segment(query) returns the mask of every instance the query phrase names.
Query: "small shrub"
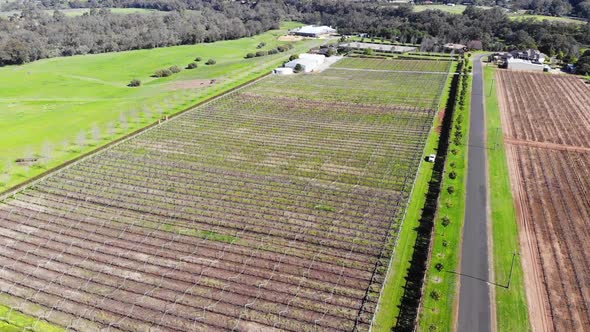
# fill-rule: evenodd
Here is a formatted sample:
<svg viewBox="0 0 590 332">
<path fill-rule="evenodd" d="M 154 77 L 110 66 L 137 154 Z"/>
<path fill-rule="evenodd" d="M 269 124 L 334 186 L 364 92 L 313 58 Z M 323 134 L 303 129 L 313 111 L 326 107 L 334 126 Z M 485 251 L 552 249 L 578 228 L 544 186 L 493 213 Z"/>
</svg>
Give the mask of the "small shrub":
<svg viewBox="0 0 590 332">
<path fill-rule="evenodd" d="M 172 75 L 172 72 L 168 69 L 159 69 L 161 70 L 157 70 L 154 74 L 155 77 L 167 77 Z"/>
<path fill-rule="evenodd" d="M 253 53 L 247 53 L 245 57 L 246 58 L 248 59 L 256 57 L 255 56 L 255 54 Z"/>
<path fill-rule="evenodd" d="M 449 166 L 452 168 L 455 168 L 456 167 L 456 163 L 454 162 L 450 162 Z"/>
<path fill-rule="evenodd" d="M 137 79 L 133 79 L 133 81 L 132 79 L 128 85 L 130 87 L 139 87 L 141 85 L 141 81 Z"/>
<path fill-rule="evenodd" d="M 449 243 L 447 240 L 443 240 L 442 244 L 444 248 L 445 247 L 448 247 Z"/>
<path fill-rule="evenodd" d="M 266 47 L 266 43 L 264 42 L 262 42 L 257 45 L 257 49 L 260 49 L 264 47 L 265 45 Z"/>
<path fill-rule="evenodd" d="M 451 149 L 451 153 L 454 155 L 457 155 L 458 154 L 458 150 L 456 148 L 452 148 L 454 149 Z"/>
<path fill-rule="evenodd" d="M 299 55 L 295 54 L 294 54 L 289 57 L 289 61 L 292 61 L 299 58 Z"/>
<path fill-rule="evenodd" d="M 187 69 L 196 69 L 198 66 L 199 65 L 195 62 L 191 62 L 193 63 L 189 63 L 186 68 Z"/>
<path fill-rule="evenodd" d="M 448 216 L 444 216 L 441 220 L 441 223 L 443 227 L 447 227 L 450 223 L 451 222 L 449 217 Z"/>
<path fill-rule="evenodd" d="M 452 172 L 449 172 L 449 178 L 452 179 L 456 179 L 457 175 L 458 174 L 454 171 L 450 171 Z"/>
<path fill-rule="evenodd" d="M 438 329 L 437 325 L 431 324 L 429 327 L 429 332 L 434 332 L 438 330 Z"/>
<path fill-rule="evenodd" d="M 280 52 L 276 49 L 272 49 L 268 51 L 268 55 L 272 55 L 277 54 Z"/>
<path fill-rule="evenodd" d="M 368 48 L 364 50 L 363 53 L 365 55 L 373 55 L 373 49 Z"/>
<path fill-rule="evenodd" d="M 436 301 L 440 300 L 441 296 L 439 292 L 436 290 L 432 290 L 430 294 L 431 298 L 435 300 Z"/>
<path fill-rule="evenodd" d="M 256 57 L 260 57 L 265 56 L 268 54 L 266 51 L 257 51 L 256 53 Z"/>
<path fill-rule="evenodd" d="M 195 58 L 195 61 L 198 62 L 202 61 L 202 57 L 199 57 Z"/>
<path fill-rule="evenodd" d="M 297 73 L 298 73 L 304 70 L 303 66 L 301 64 L 297 64 L 294 69 L 294 72 Z"/>
<path fill-rule="evenodd" d="M 438 262 L 435 266 L 435 269 L 439 271 L 439 272 L 443 270 L 444 269 L 444 265 L 443 264 L 439 262 L 439 264 Z"/>
<path fill-rule="evenodd" d="M 177 66 L 172 66 L 170 67 L 169 68 L 170 72 L 173 73 L 178 73 L 182 70 Z"/>
<path fill-rule="evenodd" d="M 447 186 L 447 191 L 449 194 L 453 194 L 455 191 L 455 187 L 453 186 L 449 186 L 448 188 Z"/>
<path fill-rule="evenodd" d="M 207 60 L 206 65 L 214 65 L 216 64 L 216 60 L 212 59 L 208 59 L 210 60 Z"/>
<path fill-rule="evenodd" d="M 290 49 L 289 48 L 287 45 L 290 45 L 288 44 L 286 45 L 281 45 L 277 47 L 277 50 L 280 52 L 284 52 Z"/>
</svg>

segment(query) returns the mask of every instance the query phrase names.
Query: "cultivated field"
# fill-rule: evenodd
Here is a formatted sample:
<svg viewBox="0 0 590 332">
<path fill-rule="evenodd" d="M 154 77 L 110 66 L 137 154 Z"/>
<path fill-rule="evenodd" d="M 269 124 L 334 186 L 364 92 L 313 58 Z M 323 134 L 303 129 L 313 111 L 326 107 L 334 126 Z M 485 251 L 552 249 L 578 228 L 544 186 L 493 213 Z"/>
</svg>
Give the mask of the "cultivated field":
<svg viewBox="0 0 590 332">
<path fill-rule="evenodd" d="M 343 68 L 361 69 L 386 70 L 399 71 L 413 71 L 436 72 L 446 73 L 448 70 L 448 61 L 434 61 L 412 60 L 403 60 L 405 61 L 396 60 L 384 61 L 380 59 L 375 59 L 349 58 L 345 58 L 334 65 L 333 68 L 345 67 Z"/>
<path fill-rule="evenodd" d="M 504 130 L 516 207 L 519 223 L 526 287 L 532 325 L 535 330 L 572 331 L 584 331 L 590 324 L 590 261 L 588 254 L 590 250 L 590 199 L 588 193 L 590 182 L 590 90 L 579 78 L 541 74 L 498 71 L 497 77 Z"/>
<path fill-rule="evenodd" d="M 367 331 L 378 301 L 395 239 L 440 94 L 445 83 L 446 75 L 412 74 L 412 85 L 418 82 L 432 90 L 410 106 L 413 95 L 389 89 L 382 72 L 360 72 L 330 69 L 320 74 L 268 78 L 195 109 L 49 177 L 0 204 L 0 286 L 2 303 L 25 313 L 71 329 L 89 331 L 108 328 L 112 330 L 215 331 L 220 330 L 255 331 L 275 329 L 293 331 Z M 361 88 L 336 97 L 344 81 Z M 424 106 L 426 95 L 431 96 L 429 106 Z M 303 91 L 316 92 L 310 98 Z"/>
</svg>

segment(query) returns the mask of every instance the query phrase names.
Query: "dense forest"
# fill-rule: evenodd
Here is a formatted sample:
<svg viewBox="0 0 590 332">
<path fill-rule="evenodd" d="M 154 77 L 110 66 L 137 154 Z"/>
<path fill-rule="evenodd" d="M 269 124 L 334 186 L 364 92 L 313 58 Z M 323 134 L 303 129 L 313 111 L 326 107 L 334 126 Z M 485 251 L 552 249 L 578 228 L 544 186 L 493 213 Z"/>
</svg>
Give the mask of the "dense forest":
<svg viewBox="0 0 590 332">
<path fill-rule="evenodd" d="M 484 10 L 470 5 L 461 16 L 437 11 L 413 12 L 410 6 L 391 7 L 379 4 L 346 0 L 273 0 L 245 1 L 211 0 L 99 0 L 81 1 L 53 0 L 31 1 L 6 2 L 3 9 L 18 8 L 18 13 L 0 19 L 0 65 L 20 64 L 48 57 L 98 53 L 199 43 L 250 36 L 279 26 L 282 19 L 295 19 L 310 23 L 325 24 L 337 27 L 342 33 L 349 34 L 363 32 L 375 37 L 403 42 L 433 45 L 449 42 L 468 42 L 477 39 L 487 50 L 500 50 L 520 48 L 537 48 L 550 55 L 557 55 L 569 61 L 580 56 L 580 46 L 590 44 L 590 24 L 569 24 L 557 22 L 540 22 L 532 20 L 514 21 L 508 19 L 504 9 L 497 8 Z M 151 14 L 112 14 L 108 8 L 127 7 L 158 9 L 164 11 Z M 74 7 L 91 7 L 90 13 L 80 16 L 67 16 L 59 10 Z"/>
</svg>

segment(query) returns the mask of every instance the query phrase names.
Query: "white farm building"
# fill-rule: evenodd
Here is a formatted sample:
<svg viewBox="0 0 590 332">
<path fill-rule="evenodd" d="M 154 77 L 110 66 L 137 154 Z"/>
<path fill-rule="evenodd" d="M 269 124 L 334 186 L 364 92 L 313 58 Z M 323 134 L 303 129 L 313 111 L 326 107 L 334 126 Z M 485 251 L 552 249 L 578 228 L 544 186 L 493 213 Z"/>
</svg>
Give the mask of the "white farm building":
<svg viewBox="0 0 590 332">
<path fill-rule="evenodd" d="M 289 68 L 294 69 L 297 65 L 301 65 L 303 72 L 308 73 L 320 68 L 321 65 L 325 63 L 326 59 L 325 55 L 311 54 L 300 54 L 298 59 L 295 59 L 285 64 L 285 68 Z"/>
<path fill-rule="evenodd" d="M 532 71 L 544 71 L 545 67 L 547 67 L 540 63 L 534 63 L 530 61 L 521 59 L 512 58 L 508 58 L 506 61 L 506 68 L 509 69 L 513 70 Z"/>
<path fill-rule="evenodd" d="M 273 73 L 279 75 L 290 75 L 294 73 L 293 68 L 287 68 L 281 67 L 273 70 Z"/>
<path fill-rule="evenodd" d="M 314 26 L 310 25 L 308 26 L 304 26 L 300 28 L 292 30 L 291 33 L 295 35 L 306 37 L 316 37 L 314 38 L 320 37 L 324 35 L 328 35 L 336 33 L 336 29 L 334 29 L 328 26 Z"/>
</svg>

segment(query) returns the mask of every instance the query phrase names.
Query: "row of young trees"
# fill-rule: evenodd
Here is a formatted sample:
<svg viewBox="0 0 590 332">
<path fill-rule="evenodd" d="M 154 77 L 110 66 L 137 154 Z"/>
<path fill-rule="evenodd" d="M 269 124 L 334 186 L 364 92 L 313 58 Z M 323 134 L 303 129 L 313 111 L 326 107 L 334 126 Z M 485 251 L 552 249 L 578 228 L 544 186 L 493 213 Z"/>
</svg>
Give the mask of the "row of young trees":
<svg viewBox="0 0 590 332">
<path fill-rule="evenodd" d="M 101 144 L 112 140 L 119 136 L 128 133 L 130 130 L 141 127 L 157 118 L 162 118 L 169 113 L 164 109 L 170 109 L 170 101 L 166 101 L 167 105 L 163 106 L 146 107 L 142 110 L 132 110 L 125 113 L 121 113 L 116 121 L 112 121 L 100 126 L 96 123 L 92 125 L 90 129 L 81 130 L 76 134 L 59 142 L 54 142 L 46 141 L 39 147 L 34 148 L 30 147 L 26 148 L 21 157 L 17 159 L 0 160 L 0 190 L 8 184 L 16 176 L 29 177 L 32 170 L 37 169 L 44 170 L 59 158 L 69 154 L 78 154 L 90 147 L 95 147 Z"/>
</svg>

